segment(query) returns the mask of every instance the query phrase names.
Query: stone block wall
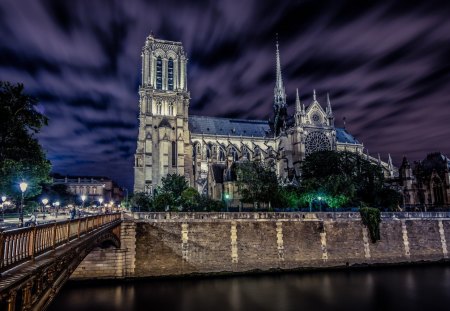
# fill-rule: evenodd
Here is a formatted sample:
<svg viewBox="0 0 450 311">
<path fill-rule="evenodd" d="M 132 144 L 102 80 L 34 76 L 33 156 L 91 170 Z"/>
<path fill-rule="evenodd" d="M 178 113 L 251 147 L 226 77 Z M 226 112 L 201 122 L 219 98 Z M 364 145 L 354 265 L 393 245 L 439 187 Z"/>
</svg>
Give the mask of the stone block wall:
<svg viewBox="0 0 450 311">
<path fill-rule="evenodd" d="M 130 277 L 134 275 L 135 263 L 135 254 L 136 240 L 135 223 L 132 221 L 125 221 L 121 223 L 120 233 L 121 245 L 119 249 L 112 245 L 103 248 L 99 246 L 92 250 L 72 274 L 70 278 L 73 279 L 90 279 L 119 278 Z"/>
<path fill-rule="evenodd" d="M 375 243 L 371 243 L 368 231 L 357 214 L 343 214 L 339 216 L 290 214 L 262 213 L 258 214 L 252 213 L 229 214 L 213 213 L 201 215 L 167 214 L 163 213 L 123 224 L 121 236 L 123 240 L 121 249 L 96 249 L 91 253 L 74 273 L 73 278 L 147 277 L 181 275 L 204 273 L 227 273 L 257 270 L 317 268 L 344 266 L 359 264 L 378 264 L 444 260 L 448 258 L 448 250 L 450 246 L 450 217 L 409 217 L 399 218 L 394 215 L 384 215 L 380 226 L 381 240 Z"/>
</svg>

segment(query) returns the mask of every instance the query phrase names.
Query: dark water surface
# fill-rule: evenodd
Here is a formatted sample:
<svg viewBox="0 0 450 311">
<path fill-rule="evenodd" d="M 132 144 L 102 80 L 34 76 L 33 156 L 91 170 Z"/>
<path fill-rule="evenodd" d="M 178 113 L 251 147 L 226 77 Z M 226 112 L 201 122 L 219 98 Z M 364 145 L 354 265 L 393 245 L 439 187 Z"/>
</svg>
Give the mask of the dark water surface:
<svg viewBox="0 0 450 311">
<path fill-rule="evenodd" d="M 450 266 L 424 266 L 332 271 L 227 277 L 218 277 L 191 279 L 151 280 L 132 282 L 119 282 L 115 281 L 97 284 L 82 282 L 70 282 L 66 284 L 50 307 L 50 311 L 119 310 L 181 310 L 185 311 L 260 310 L 391 310 L 401 311 L 428 310 L 450 310 Z"/>
</svg>

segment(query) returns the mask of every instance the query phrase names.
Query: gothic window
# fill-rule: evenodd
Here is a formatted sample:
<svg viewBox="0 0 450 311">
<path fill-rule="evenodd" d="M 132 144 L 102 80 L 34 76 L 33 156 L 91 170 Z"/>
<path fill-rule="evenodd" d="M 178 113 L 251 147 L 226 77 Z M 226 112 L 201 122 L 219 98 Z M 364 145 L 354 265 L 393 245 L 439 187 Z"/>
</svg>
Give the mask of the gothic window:
<svg viewBox="0 0 450 311">
<path fill-rule="evenodd" d="M 233 147 L 230 151 L 230 153 L 233 159 L 233 161 L 238 161 L 238 154 L 237 150 Z"/>
<path fill-rule="evenodd" d="M 307 156 L 315 152 L 319 151 L 330 150 L 331 148 L 330 142 L 326 135 L 318 131 L 314 131 L 307 135 L 305 143 L 305 148 L 306 154 Z"/>
<path fill-rule="evenodd" d="M 162 90 L 162 60 L 160 56 L 158 56 L 156 63 L 156 89 L 161 90 Z"/>
<path fill-rule="evenodd" d="M 173 76 L 174 78 L 173 71 L 173 67 L 174 69 L 173 63 L 173 59 L 171 58 L 169 58 L 168 65 L 168 90 L 173 90 Z"/>
<path fill-rule="evenodd" d="M 169 115 L 173 116 L 174 114 L 174 105 L 175 104 L 171 103 L 169 105 Z"/>
<path fill-rule="evenodd" d="M 243 158 L 247 158 L 245 159 L 250 160 L 250 154 L 248 150 L 246 149 L 248 148 L 244 148 L 243 153 Z"/>
<path fill-rule="evenodd" d="M 221 148 L 219 148 L 219 159 L 217 160 L 221 161 L 225 161 L 225 153 L 223 149 Z"/>
<path fill-rule="evenodd" d="M 176 142 L 173 141 L 172 144 L 172 167 L 176 167 L 177 163 L 177 153 Z"/>
<path fill-rule="evenodd" d="M 206 155 L 207 159 L 211 158 L 211 150 L 212 152 L 211 148 L 212 148 L 210 144 L 209 143 L 206 147 Z"/>
<path fill-rule="evenodd" d="M 159 102 L 157 104 L 157 114 L 161 115 L 162 113 L 162 104 L 163 103 Z"/>
</svg>

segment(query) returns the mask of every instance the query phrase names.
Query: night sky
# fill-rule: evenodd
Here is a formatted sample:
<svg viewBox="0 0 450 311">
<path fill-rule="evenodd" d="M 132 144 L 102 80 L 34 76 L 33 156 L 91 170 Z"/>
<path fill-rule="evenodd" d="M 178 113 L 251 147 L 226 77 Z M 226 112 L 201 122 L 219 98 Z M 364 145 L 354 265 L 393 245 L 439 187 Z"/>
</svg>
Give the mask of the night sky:
<svg viewBox="0 0 450 311">
<path fill-rule="evenodd" d="M 342 126 L 342 118 L 346 117 L 348 130 L 362 142 L 372 155 L 380 154 L 385 161 L 389 152 L 398 166 L 404 153 L 411 160 L 423 159 L 428 152 L 441 151 L 450 155 L 450 3 L 446 1 L 289 1 L 246 0 L 234 1 L 116 1 L 80 0 L 74 1 L 0 0 L 0 80 L 24 83 L 27 91 L 40 99 L 40 108 L 51 120 L 39 137 L 53 165 L 53 171 L 65 174 L 109 176 L 131 189 L 138 122 L 138 88 L 140 81 L 140 53 L 146 37 L 152 30 L 156 38 L 183 42 L 188 54 L 188 87 L 192 95 L 190 114 L 258 119 L 271 116 L 275 78 L 275 34 L 279 33 L 281 60 L 289 110 L 294 110 L 295 88 L 299 88 L 302 102 L 311 103 L 314 87 L 324 107 L 326 92 L 330 93 L 337 126 Z"/>
</svg>

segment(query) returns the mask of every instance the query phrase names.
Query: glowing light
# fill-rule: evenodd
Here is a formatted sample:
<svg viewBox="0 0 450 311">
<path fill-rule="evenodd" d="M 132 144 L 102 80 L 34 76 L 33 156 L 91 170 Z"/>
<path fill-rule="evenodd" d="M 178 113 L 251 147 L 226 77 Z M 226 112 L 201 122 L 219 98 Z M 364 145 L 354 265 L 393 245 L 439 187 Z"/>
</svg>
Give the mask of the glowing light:
<svg viewBox="0 0 450 311">
<path fill-rule="evenodd" d="M 23 193 L 27 190 L 28 184 L 25 182 L 21 182 L 19 185 L 22 192 Z"/>
<path fill-rule="evenodd" d="M 50 201 L 46 198 L 44 198 L 43 200 L 42 198 L 42 202 L 44 205 L 48 205 L 46 204 Z"/>
</svg>

